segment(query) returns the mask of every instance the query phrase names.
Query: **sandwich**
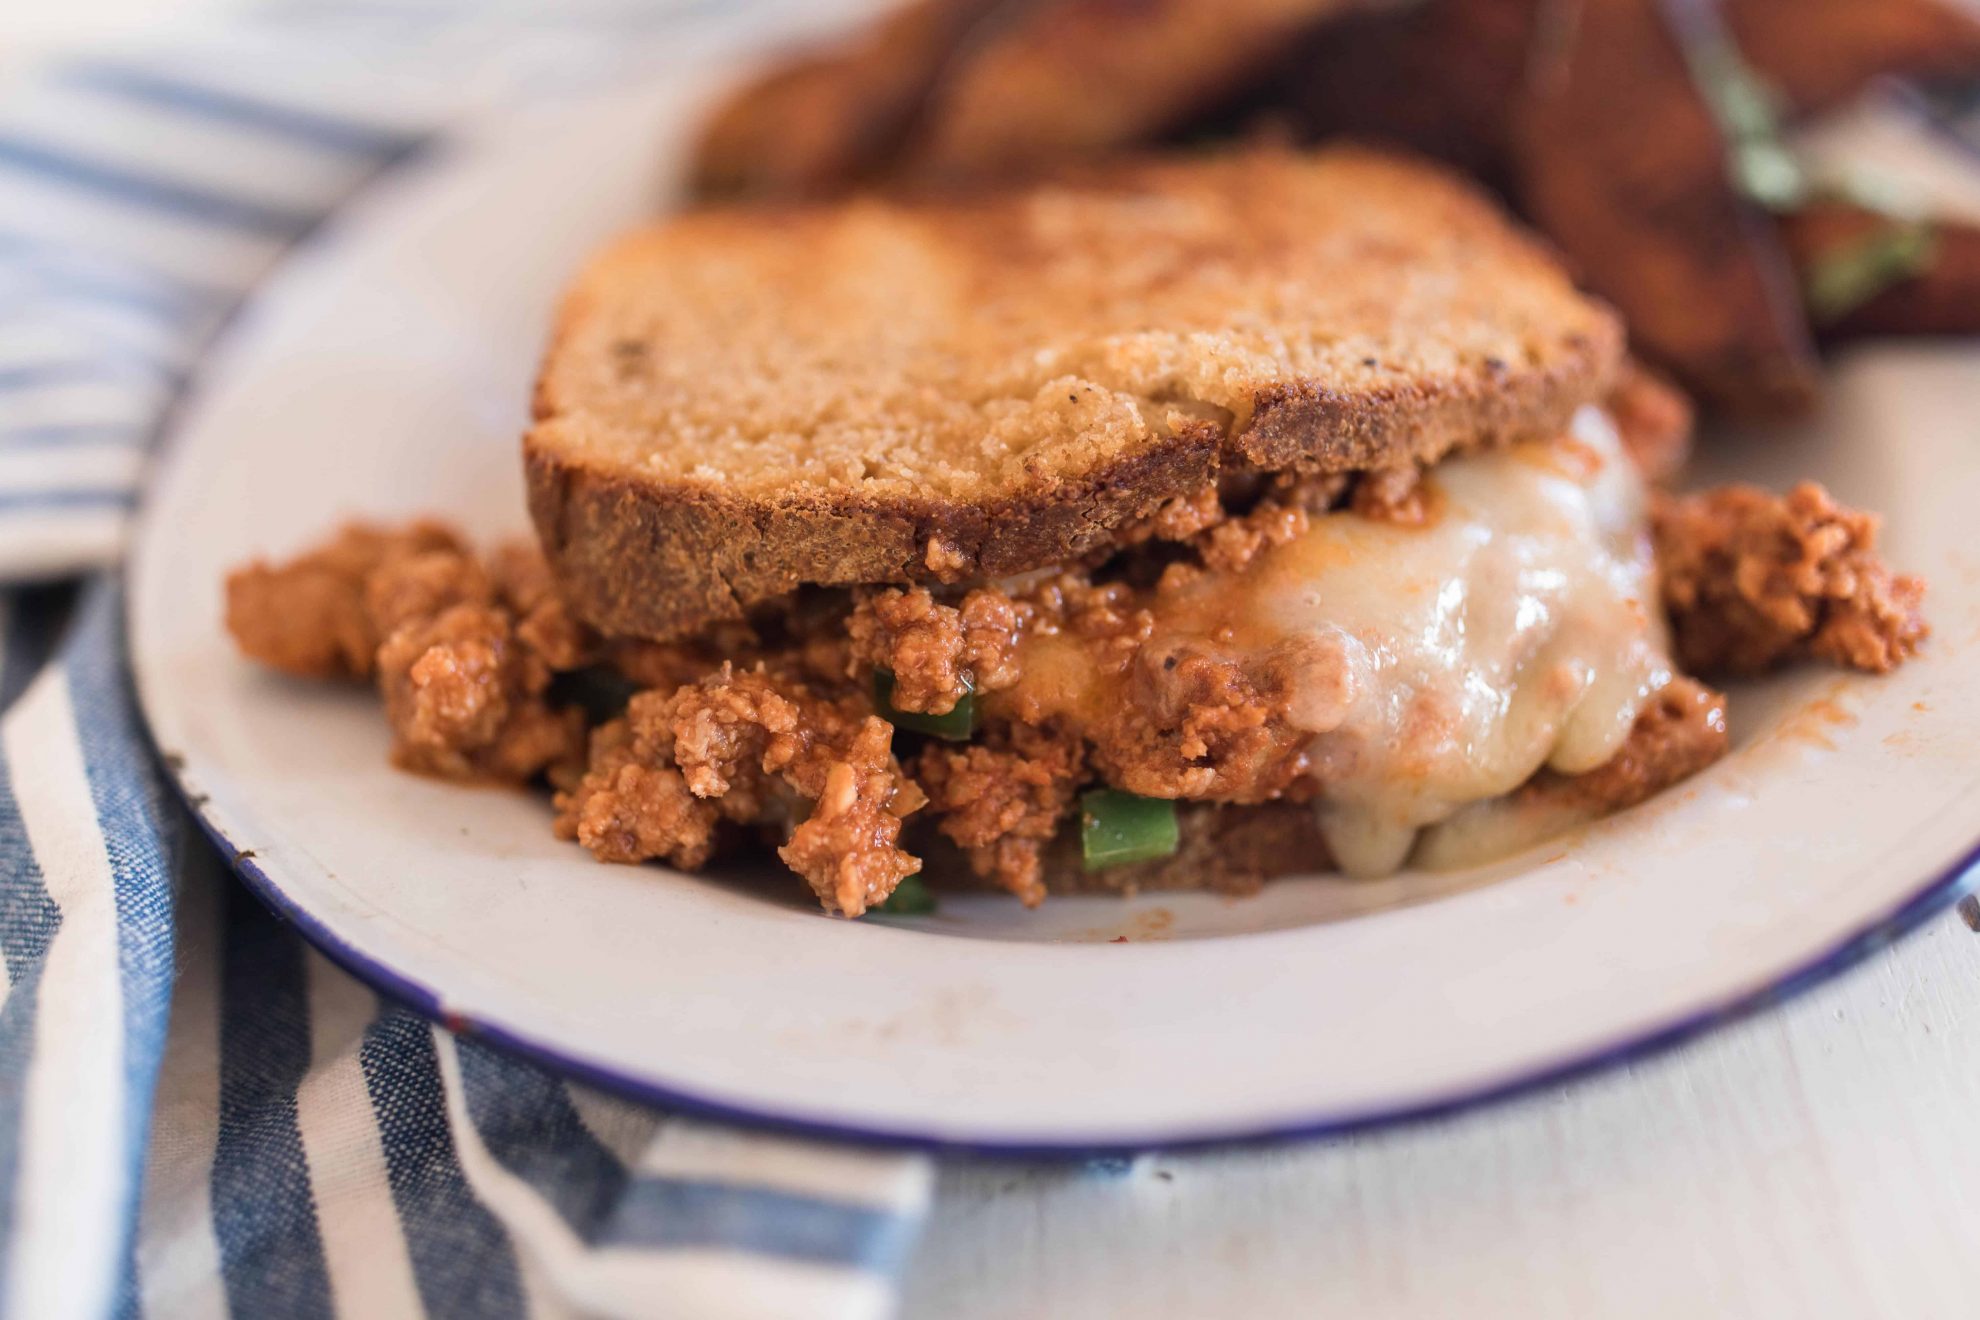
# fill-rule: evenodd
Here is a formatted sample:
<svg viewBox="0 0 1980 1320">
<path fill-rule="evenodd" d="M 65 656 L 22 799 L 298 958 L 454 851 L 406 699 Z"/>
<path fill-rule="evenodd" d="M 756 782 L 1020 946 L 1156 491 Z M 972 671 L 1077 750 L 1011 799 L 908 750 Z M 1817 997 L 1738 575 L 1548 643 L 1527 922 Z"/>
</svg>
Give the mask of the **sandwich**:
<svg viewBox="0 0 1980 1320">
<path fill-rule="evenodd" d="M 1919 584 L 1882 563 L 1874 521 L 1807 485 L 1781 497 L 1743 486 L 1679 497 L 1657 488 L 1683 457 L 1691 418 L 1682 397 L 1628 359 L 1620 322 L 1474 187 L 1414 159 L 1342 147 L 1116 159 L 1020 181 L 692 211 L 620 238 L 578 275 L 553 325 L 523 451 L 535 539 L 478 555 L 444 524 L 353 529 L 295 561 L 246 565 L 228 582 L 229 625 L 245 653 L 291 673 L 377 682 L 403 767 L 458 779 L 551 784 L 557 832 L 603 860 L 697 868 L 736 851 L 772 849 L 829 911 L 857 917 L 932 883 L 992 885 L 1031 905 L 1066 890 L 1208 887 L 1241 892 L 1286 872 L 1368 874 L 1481 861 L 1652 795 L 1725 753 L 1725 697 L 1697 678 L 1814 658 L 1877 671 L 1903 661 L 1924 638 Z"/>
</svg>

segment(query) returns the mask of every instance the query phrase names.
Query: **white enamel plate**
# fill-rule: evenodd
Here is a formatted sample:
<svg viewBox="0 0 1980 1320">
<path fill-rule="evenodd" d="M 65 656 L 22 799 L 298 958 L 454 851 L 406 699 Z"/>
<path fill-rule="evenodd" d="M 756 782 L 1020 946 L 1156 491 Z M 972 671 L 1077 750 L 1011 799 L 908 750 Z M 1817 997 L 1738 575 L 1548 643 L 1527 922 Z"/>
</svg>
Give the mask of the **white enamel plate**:
<svg viewBox="0 0 1980 1320">
<path fill-rule="evenodd" d="M 299 548 L 348 517 L 443 512 L 483 535 L 523 528 L 518 446 L 535 359 L 555 292 L 594 242 L 658 206 L 683 122 L 684 93 L 642 93 L 510 125 L 404 175 L 345 216 L 242 319 L 178 429 L 149 505 L 133 567 L 132 618 L 141 693 L 159 743 L 251 882 L 338 959 L 431 1012 L 601 1082 L 674 1104 L 851 1135 L 1006 1150 L 1089 1150 L 1297 1133 L 1449 1108 L 1670 1040 L 1822 973 L 1948 900 L 1980 840 L 1980 351 L 1882 350 L 1844 363 L 1829 414 L 1808 429 L 1718 447 L 1715 470 L 1778 485 L 1805 474 L 1888 516 L 1892 557 L 1929 576 L 1935 636 L 1922 660 L 1885 679 L 1807 672 L 1735 690 L 1736 753 L 1685 787 L 1570 838 L 1485 870 L 1360 884 L 1319 877 L 1281 882 L 1249 901 L 1203 895 L 1054 899 L 1035 913 L 997 895 L 949 900 L 927 919 L 848 922 L 823 916 L 788 874 L 708 877 L 601 864 L 551 837 L 545 799 L 416 780 L 387 768 L 387 736 L 370 693 L 286 682 L 238 660 L 221 630 L 219 583 L 230 564 Z"/>
</svg>

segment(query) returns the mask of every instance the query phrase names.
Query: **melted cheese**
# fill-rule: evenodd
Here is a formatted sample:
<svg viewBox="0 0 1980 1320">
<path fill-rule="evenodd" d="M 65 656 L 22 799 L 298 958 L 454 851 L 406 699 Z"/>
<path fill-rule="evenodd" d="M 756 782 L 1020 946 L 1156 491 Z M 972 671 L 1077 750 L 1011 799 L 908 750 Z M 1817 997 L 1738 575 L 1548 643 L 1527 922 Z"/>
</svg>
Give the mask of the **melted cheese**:
<svg viewBox="0 0 1980 1320">
<path fill-rule="evenodd" d="M 1432 516 L 1419 526 L 1397 525 L 1338 511 L 1315 519 L 1308 533 L 1264 552 L 1237 575 L 1208 575 L 1158 607 L 1157 636 L 1206 640 L 1235 655 L 1294 655 L 1286 714 L 1303 734 L 1323 831 L 1342 871 L 1380 875 L 1404 865 L 1424 833 L 1423 860 L 1449 866 L 1501 848 L 1503 829 L 1480 829 L 1474 805 L 1501 798 L 1545 766 L 1569 774 L 1595 769 L 1619 750 L 1644 704 L 1674 675 L 1658 610 L 1643 483 L 1605 414 L 1585 408 L 1568 438 L 1448 460 L 1426 478 Z M 1089 684 L 1063 672 L 1054 681 L 1066 706 Z"/>
</svg>

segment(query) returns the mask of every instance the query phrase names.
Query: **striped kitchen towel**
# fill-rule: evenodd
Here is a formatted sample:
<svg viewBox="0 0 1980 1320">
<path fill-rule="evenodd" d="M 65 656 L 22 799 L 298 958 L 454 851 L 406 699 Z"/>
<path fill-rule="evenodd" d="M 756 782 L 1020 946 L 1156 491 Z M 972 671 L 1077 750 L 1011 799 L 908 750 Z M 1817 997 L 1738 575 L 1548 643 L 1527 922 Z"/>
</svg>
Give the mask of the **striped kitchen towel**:
<svg viewBox="0 0 1980 1320">
<path fill-rule="evenodd" d="M 928 1197 L 926 1160 L 738 1132 L 618 1101 L 444 1031 L 377 996 L 306 946 L 234 882 L 158 772 L 141 726 L 124 657 L 121 594 L 114 564 L 150 445 L 209 339 L 281 254 L 378 172 L 417 154 L 433 133 L 486 108 L 615 75 L 652 77 L 821 20 L 819 4 L 481 5 L 300 3 L 162 48 L 94 54 L 0 88 L 0 579 L 17 585 L 0 597 L 0 1317 L 46 1320 L 106 1316 L 884 1316 Z"/>
</svg>

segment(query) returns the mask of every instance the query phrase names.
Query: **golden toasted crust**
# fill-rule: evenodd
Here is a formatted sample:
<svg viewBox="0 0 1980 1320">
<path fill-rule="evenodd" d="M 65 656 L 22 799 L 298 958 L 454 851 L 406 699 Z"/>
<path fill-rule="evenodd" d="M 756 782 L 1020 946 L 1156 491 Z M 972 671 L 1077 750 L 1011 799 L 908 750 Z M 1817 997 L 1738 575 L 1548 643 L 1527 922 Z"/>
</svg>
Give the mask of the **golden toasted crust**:
<svg viewBox="0 0 1980 1320">
<path fill-rule="evenodd" d="M 1137 160 L 1015 188 L 755 210 L 703 210 L 627 237 L 580 276 L 555 329 L 525 447 L 532 513 L 552 564 L 579 615 L 610 632 L 662 636 L 692 630 L 800 585 L 949 580 L 1047 567 L 1108 544 L 1114 530 L 1231 466 L 1347 471 L 1431 463 L 1455 448 L 1546 436 L 1605 390 L 1621 355 L 1621 332 L 1610 311 L 1578 294 L 1550 258 L 1469 187 L 1423 165 L 1358 149 Z"/>
</svg>

